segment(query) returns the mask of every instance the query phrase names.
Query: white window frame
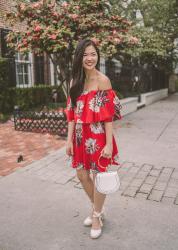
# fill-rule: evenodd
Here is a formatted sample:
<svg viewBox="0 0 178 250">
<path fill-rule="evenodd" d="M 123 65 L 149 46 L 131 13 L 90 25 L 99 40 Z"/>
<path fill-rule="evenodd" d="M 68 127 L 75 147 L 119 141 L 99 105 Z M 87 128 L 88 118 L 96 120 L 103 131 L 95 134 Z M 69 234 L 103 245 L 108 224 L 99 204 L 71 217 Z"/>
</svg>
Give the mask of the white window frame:
<svg viewBox="0 0 178 250">
<path fill-rule="evenodd" d="M 54 86 L 55 84 L 55 77 L 54 66 L 52 61 L 50 57 L 49 59 L 50 63 L 50 74 L 51 82 L 51 86 Z M 53 58 L 53 55 L 52 56 Z"/>
<path fill-rule="evenodd" d="M 112 62 L 114 62 L 115 66 L 115 72 L 116 74 L 120 74 L 122 69 L 122 63 L 118 60 L 114 58 L 113 57 Z"/>
<path fill-rule="evenodd" d="M 15 60 L 16 76 L 16 86 L 20 88 L 25 88 L 32 87 L 34 84 L 34 79 L 33 79 L 34 77 L 32 71 L 32 53 L 28 53 L 28 60 L 21 60 L 20 57 L 22 55 L 19 51 L 18 53 L 17 51 Z M 22 72 L 23 70 L 22 74 L 23 80 L 24 80 L 22 84 L 20 84 L 19 78 L 18 65 L 21 64 L 22 64 Z M 28 84 L 25 83 L 25 75 L 29 76 L 28 77 Z M 25 72 L 25 67 L 24 69 L 23 65 L 27 65 L 27 72 Z"/>
</svg>

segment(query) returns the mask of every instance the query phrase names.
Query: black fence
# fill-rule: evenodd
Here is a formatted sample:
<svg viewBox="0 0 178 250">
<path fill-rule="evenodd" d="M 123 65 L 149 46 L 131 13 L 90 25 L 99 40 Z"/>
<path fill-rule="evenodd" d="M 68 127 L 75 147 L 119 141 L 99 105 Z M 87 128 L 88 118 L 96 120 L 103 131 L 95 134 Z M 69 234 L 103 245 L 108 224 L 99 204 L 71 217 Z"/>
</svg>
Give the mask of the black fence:
<svg viewBox="0 0 178 250">
<path fill-rule="evenodd" d="M 104 65 L 101 65 L 100 70 L 104 72 L 110 79 L 113 87 L 116 91 L 117 89 L 123 97 L 128 97 L 138 95 L 141 93 L 149 92 L 165 88 L 168 88 L 168 80 L 169 76 L 164 69 L 160 69 L 154 65 L 123 65 L 118 61 L 106 60 Z M 9 72 L 8 76 L 9 80 L 11 86 L 15 86 L 27 88 L 33 85 L 56 85 L 56 86 L 60 84 L 55 67 L 53 68 L 53 72 L 51 72 L 52 64 L 50 64 L 49 59 L 42 56 L 33 56 L 33 63 L 30 61 L 16 61 L 15 63 L 15 58 L 9 58 L 7 67 Z M 33 83 L 31 82 L 33 77 Z"/>
<path fill-rule="evenodd" d="M 16 110 L 15 112 L 14 110 L 14 124 L 15 130 L 22 131 L 30 132 L 47 133 L 54 134 L 58 135 L 62 137 L 66 137 L 67 135 L 67 121 L 65 113 L 61 111 L 55 112 L 56 111 L 43 112 L 45 111 L 38 112 L 32 111 L 34 112 L 28 111 L 20 111 Z"/>
<path fill-rule="evenodd" d="M 168 84 L 169 76 L 165 71 L 165 70 L 159 68 L 153 65 L 133 65 L 131 66 L 125 65 L 118 67 L 116 63 L 112 63 L 114 62 L 108 60 L 107 62 L 106 60 L 106 74 L 111 80 L 114 89 L 118 90 L 124 98 L 125 97 L 137 96 L 141 93 L 144 93 L 154 91 L 165 88 L 168 88 Z"/>
</svg>

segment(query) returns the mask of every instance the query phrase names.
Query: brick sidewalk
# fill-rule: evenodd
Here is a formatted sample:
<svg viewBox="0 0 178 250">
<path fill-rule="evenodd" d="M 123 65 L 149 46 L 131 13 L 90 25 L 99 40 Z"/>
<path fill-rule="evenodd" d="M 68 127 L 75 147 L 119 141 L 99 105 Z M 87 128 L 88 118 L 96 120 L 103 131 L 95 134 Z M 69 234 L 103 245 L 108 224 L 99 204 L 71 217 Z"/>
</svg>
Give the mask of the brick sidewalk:
<svg viewBox="0 0 178 250">
<path fill-rule="evenodd" d="M 156 166 L 148 164 L 137 164 L 133 162 L 129 162 L 125 161 L 127 162 L 122 163 L 118 170 L 119 175 L 121 183 L 120 190 L 120 194 L 123 196 L 144 200 L 160 202 L 171 205 L 178 205 L 178 170 L 174 168 L 168 167 L 164 167 Z M 82 185 L 76 177 L 68 180 L 74 183 L 74 187 L 78 188 L 83 189 Z M 42 174 L 41 175 L 44 175 L 40 168 L 38 173 L 35 168 L 32 171 L 39 175 L 40 170 Z M 52 180 L 52 176 L 47 178 Z M 40 177 L 43 179 L 45 178 L 43 176 Z M 53 167 L 51 166 L 50 170 Z M 47 175 L 47 173 L 44 174 Z"/>
<path fill-rule="evenodd" d="M 0 124 L 0 143 L 1 147 L 0 148 L 0 176 L 5 176 L 13 172 L 16 168 L 25 166 L 36 160 L 38 160 L 50 153 L 64 146 L 66 141 L 62 139 L 56 135 L 44 134 L 27 132 L 15 131 L 14 129 L 13 122 L 10 120 L 4 124 Z M 17 163 L 17 159 L 19 155 L 23 155 L 23 161 Z"/>
<path fill-rule="evenodd" d="M 119 170 L 119 174 L 121 181 L 121 187 L 122 195 L 134 198 L 145 199 L 170 204 L 174 204 L 178 205 L 178 170 L 174 168 L 168 167 L 163 167 L 146 164 L 138 165 L 132 162 L 125 162 Z"/>
</svg>

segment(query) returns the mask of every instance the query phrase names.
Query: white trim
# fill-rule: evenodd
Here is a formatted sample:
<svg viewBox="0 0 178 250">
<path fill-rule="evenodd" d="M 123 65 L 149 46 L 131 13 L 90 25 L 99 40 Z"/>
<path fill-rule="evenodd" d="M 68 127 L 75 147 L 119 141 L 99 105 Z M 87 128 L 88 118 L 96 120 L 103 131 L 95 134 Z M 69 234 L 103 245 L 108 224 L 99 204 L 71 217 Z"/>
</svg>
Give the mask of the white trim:
<svg viewBox="0 0 178 250">
<path fill-rule="evenodd" d="M 113 57 L 112 62 L 114 62 L 115 66 L 115 72 L 116 74 L 120 74 L 122 66 L 122 63 L 118 60 L 114 58 Z"/>
<path fill-rule="evenodd" d="M 50 67 L 50 76 L 51 82 L 51 86 L 54 86 L 55 85 L 54 72 L 54 65 L 51 59 L 49 57 Z M 53 55 L 52 56 L 53 58 Z"/>
<path fill-rule="evenodd" d="M 30 53 L 28 53 L 28 60 L 20 60 L 20 55 L 22 55 L 18 52 L 16 53 L 15 64 L 16 76 L 17 82 L 16 86 L 22 88 L 31 87 L 33 84 L 34 80 L 32 72 L 32 54 Z M 19 74 L 18 69 L 18 65 L 21 65 L 22 67 L 22 72 L 23 73 Z M 23 83 L 21 85 L 19 82 L 19 76 L 21 75 L 23 79 Z M 28 77 L 28 84 L 25 84 L 25 75 L 29 76 Z M 24 65 L 27 65 L 27 72 L 25 72 L 25 68 Z"/>
<path fill-rule="evenodd" d="M 162 89 L 146 93 L 142 94 L 141 95 L 141 103 L 145 105 L 149 105 L 162 99 L 166 98 L 168 95 L 168 88 L 164 88 L 166 89 Z"/>
<path fill-rule="evenodd" d="M 60 80 L 58 79 L 57 68 L 59 71 L 59 65 L 57 65 L 56 69 L 57 67 L 56 72 L 56 85 L 60 85 Z"/>
<path fill-rule="evenodd" d="M 31 67 L 30 66 L 31 73 L 30 71 L 31 79 L 31 86 L 34 86 L 34 76 L 35 78 L 34 73 L 34 60 L 33 55 L 30 51 L 29 54 L 29 60 Z"/>
</svg>

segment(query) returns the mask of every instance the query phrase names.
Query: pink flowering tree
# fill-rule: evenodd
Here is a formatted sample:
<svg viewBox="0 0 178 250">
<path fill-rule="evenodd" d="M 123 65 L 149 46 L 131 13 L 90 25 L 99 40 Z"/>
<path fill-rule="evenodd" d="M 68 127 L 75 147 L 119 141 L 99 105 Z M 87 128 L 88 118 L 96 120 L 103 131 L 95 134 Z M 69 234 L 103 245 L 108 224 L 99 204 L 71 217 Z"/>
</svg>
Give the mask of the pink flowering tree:
<svg viewBox="0 0 178 250">
<path fill-rule="evenodd" d="M 25 1 L 18 3 L 16 7 L 16 11 L 7 14 L 7 18 L 11 23 L 11 25 L 21 22 L 25 24 L 27 28 L 23 32 L 13 29 L 8 35 L 7 39 L 9 46 L 20 52 L 25 53 L 31 51 L 34 53 L 39 55 L 45 53 L 48 55 L 56 68 L 59 80 L 68 93 L 69 90 L 70 72 L 75 47 L 79 40 L 85 38 L 90 38 L 99 46 L 101 53 L 105 58 L 114 56 L 118 51 L 122 52 L 126 48 L 131 48 L 138 43 L 138 39 L 132 35 L 132 24 L 125 19 L 117 15 L 112 14 L 112 10 L 107 0 L 88 0 L 84 1 L 76 0 L 72 0 L 68 2 L 59 2 L 47 0 L 43 0 L 31 3 Z"/>
</svg>

